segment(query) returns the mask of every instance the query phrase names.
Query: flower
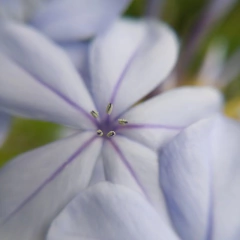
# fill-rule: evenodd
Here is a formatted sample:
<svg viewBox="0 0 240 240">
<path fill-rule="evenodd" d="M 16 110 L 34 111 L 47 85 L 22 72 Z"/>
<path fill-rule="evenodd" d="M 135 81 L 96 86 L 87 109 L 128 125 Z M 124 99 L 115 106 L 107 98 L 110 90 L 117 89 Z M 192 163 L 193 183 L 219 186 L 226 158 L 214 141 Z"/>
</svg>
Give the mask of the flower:
<svg viewBox="0 0 240 240">
<path fill-rule="evenodd" d="M 219 40 L 210 45 L 210 46 L 205 57 L 198 73 L 196 77 L 198 84 L 205 85 L 211 85 L 216 87 L 221 88 L 227 87 L 228 84 L 239 75 L 240 71 L 239 66 L 238 68 L 238 63 L 240 59 L 240 50 L 235 52 L 226 60 L 227 47 L 227 43 L 223 40 Z"/>
<path fill-rule="evenodd" d="M 166 201 L 173 224 L 179 235 L 184 239 L 217 239 L 221 240 L 226 239 L 239 239 L 239 217 L 240 209 L 239 205 L 240 195 L 239 186 L 239 160 L 240 152 L 239 150 L 240 128 L 239 122 L 221 116 L 217 116 L 213 118 L 200 121 L 187 129 L 165 148 L 161 152 L 159 157 L 161 166 L 160 173 L 161 177 L 160 182 L 166 197 Z M 172 192 L 168 191 L 171 185 Z"/>
<path fill-rule="evenodd" d="M 102 182 L 88 188 L 78 194 L 56 218 L 53 222 L 46 237 L 47 240 L 51 240 L 96 239 L 119 240 L 123 239 L 140 240 L 180 240 L 177 235 L 162 215 L 157 213 L 157 212 L 142 195 L 126 187 L 106 182 Z"/>
<path fill-rule="evenodd" d="M 0 96 L 1 108 L 10 113 L 27 117 L 52 121 L 70 126 L 79 130 L 75 135 L 21 155 L 6 165 L 0 172 L 0 239 L 39 240 L 44 239 L 48 227 L 59 212 L 83 189 L 99 181 L 106 180 L 115 184 L 124 185 L 144 195 L 157 209 L 161 209 L 163 198 L 158 187 L 158 166 L 156 149 L 163 145 L 185 127 L 195 121 L 219 111 L 222 104 L 222 96 L 213 88 L 181 88 L 161 95 L 135 106 L 134 105 L 161 82 L 170 72 L 176 61 L 178 50 L 178 43 L 174 33 L 166 25 L 153 21 L 137 21 L 125 19 L 116 22 L 107 32 L 98 37 L 91 43 L 89 62 L 92 77 L 86 88 L 81 77 L 71 63 L 64 51 L 34 30 L 21 25 L 5 22 L 0 27 L 0 64 L 1 68 L 0 83 Z M 117 119 L 126 119 L 129 123 L 121 126 Z"/>
<path fill-rule="evenodd" d="M 88 70 L 87 61 L 89 40 L 104 31 L 124 10 L 129 4 L 131 0 L 65 0 L 49 1 L 37 0 L 31 1 L 25 0 L 21 1 L 15 0 L 1 1 L 0 17 L 3 19 L 12 20 L 29 25 L 39 31 L 53 40 L 65 50 L 82 75 L 85 75 L 85 79 L 88 78 Z"/>
<path fill-rule="evenodd" d="M 178 64 L 178 78 L 182 78 L 186 71 L 189 66 L 193 60 L 193 58 L 204 39 L 217 22 L 218 22 L 233 8 L 237 1 L 235 0 L 211 0 L 206 3 L 201 12 L 200 15 L 192 25 L 188 31 L 188 33 L 185 37 L 184 45 L 182 47 L 182 51 L 179 58 Z"/>
<path fill-rule="evenodd" d="M 25 0 L 21 1 L 17 0 L 0 1 L 0 17 L 3 19 L 8 19 L 27 24 L 51 38 L 67 52 L 72 61 L 87 81 L 88 75 L 87 57 L 88 55 L 88 40 L 106 29 L 121 13 L 127 7 L 130 2 L 130 0 L 79 0 L 65 0 L 49 1 L 37 0 L 31 1 Z M 0 130 L 4 128 L 0 134 L 0 143 L 3 142 L 8 132 L 9 128 L 5 124 L 0 126 Z"/>
<path fill-rule="evenodd" d="M 53 222 L 49 230 L 47 240 L 78 239 L 104 239 L 119 240 L 123 239 L 140 240 L 181 240 L 198 240 L 211 239 L 224 240 L 228 239 L 238 240 L 240 236 L 239 228 L 240 224 L 240 208 L 239 204 L 240 198 L 240 164 L 239 160 L 240 156 L 239 144 L 240 140 L 240 123 L 221 116 L 216 116 L 209 119 L 201 120 L 184 130 L 161 150 L 159 155 L 160 167 L 160 184 L 166 200 L 166 205 L 161 212 L 157 212 L 142 195 L 125 187 L 105 182 L 97 184 L 79 193 L 63 210 Z"/>
<path fill-rule="evenodd" d="M 30 2 L 27 0 L 20 1 L 14 0 L 5 1 L 1 1 L 0 17 L 4 19 L 9 19 L 28 24 L 58 42 L 70 41 L 70 42 L 89 39 L 98 34 L 108 25 L 126 8 L 130 1 L 131 0 L 91 0 L 87 1 L 81 0 L 63 0 L 53 1 L 35 0 Z"/>
</svg>

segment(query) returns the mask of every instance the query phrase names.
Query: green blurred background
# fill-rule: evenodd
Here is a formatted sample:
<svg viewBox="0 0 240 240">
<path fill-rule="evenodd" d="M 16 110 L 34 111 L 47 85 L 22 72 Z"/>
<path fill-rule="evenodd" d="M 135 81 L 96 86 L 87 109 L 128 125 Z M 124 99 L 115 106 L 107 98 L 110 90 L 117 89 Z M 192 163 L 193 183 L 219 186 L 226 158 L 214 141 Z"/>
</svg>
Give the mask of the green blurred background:
<svg viewBox="0 0 240 240">
<path fill-rule="evenodd" d="M 62 127 L 55 124 L 37 121 L 21 119 L 15 119 L 12 120 L 12 127 L 9 135 L 6 141 L 0 151 L 0 167 L 10 159 L 21 153 L 48 143 L 57 139 L 61 136 Z M 229 46 L 228 50 L 228 54 L 231 54 L 239 48 L 240 44 L 240 1 L 236 1 L 236 3 L 232 9 L 219 21 L 214 25 L 210 32 L 206 35 L 199 48 L 184 77 L 187 79 L 194 79 L 194 74 L 197 70 L 208 47 L 215 38 L 223 38 L 227 40 Z M 198 19 L 204 8 L 209 1 L 203 0 L 167 0 L 162 2 L 159 14 L 160 17 L 174 28 L 182 41 L 184 41 L 190 30 L 194 25 Z M 226 111 L 228 115 L 235 117 L 235 112 L 237 108 L 240 109 L 240 78 L 238 77 L 232 81 L 229 85 L 222 90 L 224 93 L 227 101 L 226 106 Z M 139 0 L 134 0 L 124 15 L 138 17 L 144 16 L 146 12 L 146 6 L 149 1 Z"/>
</svg>

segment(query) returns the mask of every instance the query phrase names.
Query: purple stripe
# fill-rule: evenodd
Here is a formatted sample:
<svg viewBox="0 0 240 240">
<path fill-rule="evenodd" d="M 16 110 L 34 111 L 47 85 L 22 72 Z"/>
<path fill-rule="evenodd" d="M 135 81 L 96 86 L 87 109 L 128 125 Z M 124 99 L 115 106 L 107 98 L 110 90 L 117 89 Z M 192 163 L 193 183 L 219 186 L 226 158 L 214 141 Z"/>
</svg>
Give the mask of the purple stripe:
<svg viewBox="0 0 240 240">
<path fill-rule="evenodd" d="M 80 147 L 78 148 L 76 152 L 75 152 L 59 167 L 39 186 L 36 190 L 32 193 L 7 217 L 3 223 L 4 224 L 12 217 L 17 213 L 40 192 L 46 186 L 54 180 L 65 168 L 68 165 L 80 154 L 81 154 L 84 149 L 94 141 L 97 137 L 95 135 L 88 140 Z"/>
<path fill-rule="evenodd" d="M 32 73 L 22 66 L 19 62 L 14 59 L 10 59 L 18 65 L 19 65 L 21 69 L 22 69 L 26 72 L 33 77 L 34 80 L 55 94 L 60 98 L 63 100 L 72 107 L 79 111 L 80 112 L 84 115 L 91 121 L 95 124 L 96 124 L 95 118 L 94 120 L 91 115 L 80 106 L 74 102 L 66 96 L 56 89 L 47 83 L 43 81 L 38 78 Z"/>
<path fill-rule="evenodd" d="M 71 106 L 80 112 L 91 121 L 95 124 L 96 122 L 91 115 L 80 106 L 67 97 L 59 91 L 51 86 L 45 82 L 42 81 L 38 79 L 34 76 L 33 76 L 35 80 L 54 93 L 63 100 Z"/>
<path fill-rule="evenodd" d="M 137 47 L 128 61 L 119 78 L 117 81 L 116 85 L 114 86 L 112 94 L 109 102 L 112 103 L 114 103 L 117 93 L 122 82 L 129 69 L 131 66 L 131 65 L 135 59 L 139 52 L 142 46 L 142 41 L 138 47 Z"/>
<path fill-rule="evenodd" d="M 157 124 L 129 124 L 125 125 L 118 125 L 115 130 L 120 129 L 125 129 L 123 128 L 132 129 L 144 128 L 161 129 L 176 130 L 181 130 L 185 128 L 186 127 L 178 126 L 172 126 Z"/>
<path fill-rule="evenodd" d="M 146 191 L 141 183 L 132 167 L 129 163 L 121 150 L 113 140 L 110 141 L 110 142 L 117 153 L 125 166 L 130 173 L 133 178 L 144 194 L 149 202 L 151 203 L 151 201 Z"/>
</svg>

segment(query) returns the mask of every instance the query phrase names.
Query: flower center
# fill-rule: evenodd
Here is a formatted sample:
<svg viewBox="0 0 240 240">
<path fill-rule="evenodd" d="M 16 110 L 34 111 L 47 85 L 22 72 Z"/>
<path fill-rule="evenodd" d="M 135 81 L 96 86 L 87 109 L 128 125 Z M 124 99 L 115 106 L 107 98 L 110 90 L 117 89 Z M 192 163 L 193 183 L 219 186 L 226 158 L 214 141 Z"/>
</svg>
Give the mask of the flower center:
<svg viewBox="0 0 240 240">
<path fill-rule="evenodd" d="M 100 123 L 100 129 L 97 130 L 96 134 L 101 137 L 103 136 L 107 136 L 109 138 L 113 137 L 117 134 L 116 133 L 113 128 L 113 126 L 110 120 L 109 121 L 109 116 L 111 115 L 113 108 L 113 104 L 111 103 L 109 103 L 106 109 L 106 112 L 108 115 L 107 119 L 104 122 Z M 99 119 L 99 113 L 97 111 L 93 110 L 90 112 L 93 117 L 97 119 L 98 117 Z M 125 119 L 118 119 L 118 124 L 123 125 L 125 125 L 129 122 Z"/>
</svg>

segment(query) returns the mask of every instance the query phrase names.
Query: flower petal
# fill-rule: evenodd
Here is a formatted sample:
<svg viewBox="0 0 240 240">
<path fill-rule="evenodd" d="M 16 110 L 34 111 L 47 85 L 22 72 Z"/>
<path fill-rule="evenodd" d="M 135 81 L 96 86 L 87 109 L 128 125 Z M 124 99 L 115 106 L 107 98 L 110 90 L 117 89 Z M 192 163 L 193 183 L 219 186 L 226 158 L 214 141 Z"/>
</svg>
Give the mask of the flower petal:
<svg viewBox="0 0 240 240">
<path fill-rule="evenodd" d="M 32 29 L 13 23 L 7 22 L 0 24 L 0 68 L 1 72 L 0 81 L 0 97 L 1 107 L 10 112 L 16 113 L 28 117 L 37 118 L 54 121 L 78 127 L 93 127 L 93 120 L 89 112 L 95 108 L 90 96 L 80 76 L 74 68 L 65 53 L 59 48 L 43 36 Z"/>
<path fill-rule="evenodd" d="M 61 0 L 56 1 L 49 1 L 41 8 L 40 8 L 31 21 L 31 24 L 38 28 L 51 38 L 58 41 L 72 41 L 89 38 L 100 32 L 104 29 L 126 8 L 130 1 L 130 0 Z"/>
<path fill-rule="evenodd" d="M 7 164 L 0 172 L 0 236 L 1 240 L 15 239 L 24 240 L 42 240 L 50 223 L 68 202 L 82 189 L 88 186 L 92 173 L 102 145 L 102 141 L 91 132 L 84 132 L 48 145 L 22 155 Z"/>
<path fill-rule="evenodd" d="M 23 22 L 28 20 L 30 16 L 34 13 L 35 9 L 45 0 L 30 0 L 32 1 L 26 0 L 0 0 L 0 6 L 1 4 L 0 13 L 0 17 L 12 19 Z"/>
<path fill-rule="evenodd" d="M 239 147 L 240 137 L 240 124 L 231 120 L 219 116 L 210 119 L 199 121 L 185 130 L 180 134 L 161 151 L 159 156 L 161 168 L 160 171 L 160 181 L 164 191 L 172 220 L 175 227 L 182 239 L 188 240 L 197 239 L 211 239 L 215 240 L 236 239 L 240 238 L 239 228 L 240 224 L 240 209 L 239 205 L 240 199 L 240 191 L 239 187 L 240 181 L 240 151 Z"/>
<path fill-rule="evenodd" d="M 0 148 L 1 146 L 4 142 L 6 138 L 8 132 L 11 124 L 11 120 L 10 116 L 2 113 L 0 113 Z"/>
<path fill-rule="evenodd" d="M 158 165 L 157 156 L 155 152 L 148 148 L 136 142 L 130 140 L 124 137 L 116 136 L 113 140 L 105 142 L 102 153 L 104 170 L 105 174 L 105 179 L 113 183 L 123 185 L 129 188 L 142 194 L 157 210 L 166 221 L 169 220 L 163 195 L 159 187 L 158 176 L 159 174 L 158 169 Z"/>
<path fill-rule="evenodd" d="M 169 74 L 175 63 L 178 51 L 178 43 L 175 35 L 171 29 L 164 24 L 156 21 L 138 20 L 123 19 L 118 21 L 104 34 L 94 40 L 90 49 L 90 67 L 92 79 L 92 91 L 98 105 L 98 109 L 102 115 L 108 103 L 113 103 L 114 107 L 112 115 L 115 116 L 119 114 L 143 97 L 157 86 Z"/>
<path fill-rule="evenodd" d="M 103 182 L 81 192 L 60 214 L 53 222 L 48 234 L 47 240 L 69 240 L 102 239 L 121 240 L 125 239 L 138 240 L 161 240 L 166 239 L 171 240 L 175 240 L 179 239 L 172 230 L 162 219 L 142 196 L 137 193 L 119 185 L 114 185 L 110 183 Z"/>
<path fill-rule="evenodd" d="M 222 40 L 218 40 L 211 44 L 205 56 L 201 67 L 198 74 L 198 80 L 200 84 L 204 85 L 219 86 L 218 84 L 222 76 L 222 73 L 225 63 L 227 51 L 227 44 L 226 42 Z"/>
<path fill-rule="evenodd" d="M 134 107 L 120 117 L 128 120 L 129 124 L 124 126 L 118 126 L 117 132 L 142 143 L 154 149 L 158 148 L 168 141 L 186 127 L 194 122 L 220 111 L 222 107 L 222 97 L 219 92 L 211 88 L 205 87 L 184 87 L 172 90 L 155 97 Z"/>
<path fill-rule="evenodd" d="M 89 51 L 89 42 L 87 41 L 83 42 L 84 41 L 81 42 L 70 43 L 72 42 L 61 43 L 59 45 L 65 50 L 75 66 L 80 73 L 87 87 L 89 87 L 90 82 L 89 69 L 88 59 Z"/>
</svg>

